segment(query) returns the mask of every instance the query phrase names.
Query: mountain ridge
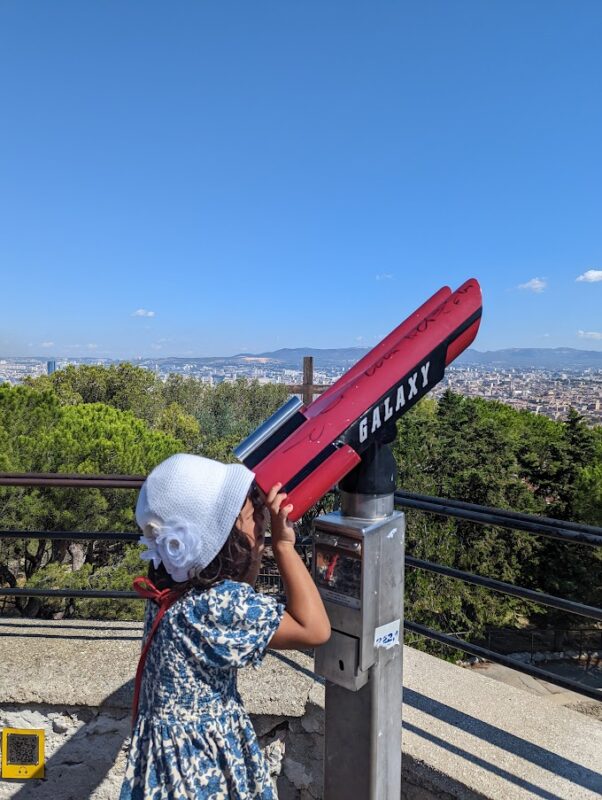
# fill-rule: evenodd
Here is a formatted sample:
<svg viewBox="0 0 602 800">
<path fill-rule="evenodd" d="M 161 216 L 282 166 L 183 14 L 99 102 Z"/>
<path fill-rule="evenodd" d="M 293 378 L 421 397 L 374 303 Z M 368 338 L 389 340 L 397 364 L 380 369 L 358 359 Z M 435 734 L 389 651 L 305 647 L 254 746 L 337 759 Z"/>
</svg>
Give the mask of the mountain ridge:
<svg viewBox="0 0 602 800">
<path fill-rule="evenodd" d="M 215 356 L 195 357 L 191 356 L 147 357 L 135 359 L 101 359 L 106 363 L 119 363 L 125 361 L 139 365 L 152 364 L 183 363 L 218 367 L 255 364 L 286 369 L 301 369 L 304 356 L 313 356 L 315 369 L 348 369 L 370 350 L 362 347 L 328 348 L 296 347 L 258 353 L 243 352 L 230 356 Z M 477 366 L 493 368 L 542 369 L 551 370 L 602 369 L 602 350 L 585 350 L 567 347 L 551 348 L 511 348 L 483 351 L 469 348 L 452 363 L 457 366 Z M 98 359 L 90 357 L 72 360 L 81 363 L 98 363 Z M 49 357 L 29 357 L 25 360 L 47 361 Z M 53 356 L 57 360 L 63 357 Z"/>
<path fill-rule="evenodd" d="M 481 351 L 470 348 L 460 355 L 453 363 L 458 366 L 475 366 L 505 368 L 529 368 L 555 370 L 588 369 L 602 369 L 602 351 L 562 347 L 556 348 L 509 348 L 497 350 Z M 354 347 L 344 348 L 281 348 L 277 350 L 258 353 L 247 352 L 225 357 L 142 359 L 145 362 L 161 363 L 166 361 L 195 362 L 208 365 L 249 364 L 255 361 L 259 364 L 278 366 L 282 368 L 301 369 L 303 356 L 313 356 L 315 369 L 334 368 L 349 368 L 368 352 L 369 348 Z"/>
</svg>

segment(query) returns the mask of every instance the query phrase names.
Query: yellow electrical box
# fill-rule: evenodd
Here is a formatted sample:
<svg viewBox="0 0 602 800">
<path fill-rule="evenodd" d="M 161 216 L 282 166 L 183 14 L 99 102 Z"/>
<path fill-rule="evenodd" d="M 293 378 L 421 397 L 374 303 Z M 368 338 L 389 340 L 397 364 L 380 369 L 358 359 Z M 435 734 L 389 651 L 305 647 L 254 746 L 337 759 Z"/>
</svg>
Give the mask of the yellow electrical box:
<svg viewBox="0 0 602 800">
<path fill-rule="evenodd" d="M 44 738 L 45 734 L 43 729 L 25 729 L 3 728 L 2 732 L 1 747 L 2 752 L 1 767 L 1 777 L 6 779 L 44 778 Z"/>
</svg>

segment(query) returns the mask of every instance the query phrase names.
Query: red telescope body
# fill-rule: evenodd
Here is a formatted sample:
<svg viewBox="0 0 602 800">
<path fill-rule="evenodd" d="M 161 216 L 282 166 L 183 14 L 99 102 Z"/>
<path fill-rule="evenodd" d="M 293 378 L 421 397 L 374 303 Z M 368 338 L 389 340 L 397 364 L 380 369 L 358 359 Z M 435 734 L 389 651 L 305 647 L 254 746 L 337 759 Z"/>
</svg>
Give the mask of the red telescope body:
<svg viewBox="0 0 602 800">
<path fill-rule="evenodd" d="M 294 522 L 360 462 L 363 452 L 382 437 L 385 431 L 443 378 L 446 366 L 472 343 L 478 331 L 482 312 L 482 298 L 478 282 L 471 278 L 453 293 L 449 287 L 443 287 L 395 329 L 312 403 L 305 406 L 296 398 L 292 399 L 234 450 L 237 457 L 256 474 L 256 483 L 266 493 L 277 482 L 281 482 L 294 508 L 290 518 Z"/>
</svg>

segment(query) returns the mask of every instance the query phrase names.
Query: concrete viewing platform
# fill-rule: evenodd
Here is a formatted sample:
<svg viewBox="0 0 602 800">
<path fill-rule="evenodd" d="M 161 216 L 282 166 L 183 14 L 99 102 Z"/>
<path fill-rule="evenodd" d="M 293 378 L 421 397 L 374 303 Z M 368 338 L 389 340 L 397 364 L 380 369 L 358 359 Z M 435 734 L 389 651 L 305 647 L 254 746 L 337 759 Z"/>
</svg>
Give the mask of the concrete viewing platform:
<svg viewBox="0 0 602 800">
<path fill-rule="evenodd" d="M 403 799 L 412 800 L 491 798 L 497 800 L 594 800 L 602 795 L 602 724 L 592 718 L 476 672 L 453 665 L 407 647 L 404 653 L 403 759 Z M 140 650 L 141 624 L 130 622 L 98 622 L 82 620 L 46 621 L 0 617 L 0 727 L 44 728 L 46 732 L 46 779 L 20 782 L 0 779 L 0 800 L 10 798 L 44 800 L 117 800 L 127 753 L 134 674 Z M 313 672 L 313 660 L 302 652 L 269 652 L 259 672 L 249 668 L 240 672 L 239 688 L 278 781 L 279 800 L 307 800 L 321 798 L 324 684 Z"/>
</svg>

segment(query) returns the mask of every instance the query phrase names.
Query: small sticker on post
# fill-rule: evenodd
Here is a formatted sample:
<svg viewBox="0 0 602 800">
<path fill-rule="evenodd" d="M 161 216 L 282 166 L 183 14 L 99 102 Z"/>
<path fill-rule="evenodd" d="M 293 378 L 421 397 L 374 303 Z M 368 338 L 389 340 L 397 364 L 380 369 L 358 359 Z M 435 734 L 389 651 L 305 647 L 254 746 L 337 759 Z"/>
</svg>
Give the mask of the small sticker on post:
<svg viewBox="0 0 602 800">
<path fill-rule="evenodd" d="M 376 648 L 383 648 L 388 649 L 400 643 L 400 618 L 384 625 L 380 626 L 375 629 L 374 646 Z"/>
</svg>

